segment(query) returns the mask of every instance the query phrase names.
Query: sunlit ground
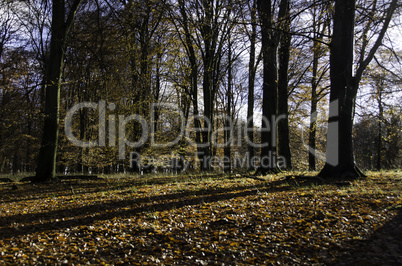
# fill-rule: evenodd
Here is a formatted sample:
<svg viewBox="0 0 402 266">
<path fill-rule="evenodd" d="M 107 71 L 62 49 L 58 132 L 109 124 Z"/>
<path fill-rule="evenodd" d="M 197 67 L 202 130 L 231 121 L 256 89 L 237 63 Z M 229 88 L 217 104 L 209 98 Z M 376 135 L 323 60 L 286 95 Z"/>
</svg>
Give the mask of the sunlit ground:
<svg viewBox="0 0 402 266">
<path fill-rule="evenodd" d="M 218 174 L 138 176 L 118 175 L 102 177 L 96 180 L 70 178 L 55 184 L 31 184 L 27 182 L 0 183 L 0 264 L 136 264 L 140 265 L 155 264 L 202 265 L 219 264 L 235 265 L 296 264 L 320 264 L 343 263 L 347 264 L 368 263 L 392 264 L 402 261 L 401 250 L 402 171 L 389 171 L 385 172 L 369 172 L 367 178 L 350 182 L 322 183 L 318 179 L 297 177 L 300 173 L 288 173 L 254 178 L 245 174 L 228 175 Z"/>
</svg>

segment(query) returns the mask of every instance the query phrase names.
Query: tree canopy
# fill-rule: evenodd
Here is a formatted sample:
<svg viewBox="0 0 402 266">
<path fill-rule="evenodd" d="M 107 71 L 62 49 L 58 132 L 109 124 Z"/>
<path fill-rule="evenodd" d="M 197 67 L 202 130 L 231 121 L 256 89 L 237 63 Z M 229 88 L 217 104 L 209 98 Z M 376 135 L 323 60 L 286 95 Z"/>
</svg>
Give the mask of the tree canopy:
<svg viewBox="0 0 402 266">
<path fill-rule="evenodd" d="M 244 169 L 263 174 L 289 168 L 319 170 L 321 176 L 354 176 L 362 174 L 360 169 L 400 167 L 401 163 L 401 90 L 400 5 L 397 0 L 297 1 L 192 0 L 188 1 L 96 0 L 16 1 L 0 1 L 0 172 L 36 172 L 35 181 L 51 181 L 59 174 L 74 172 L 91 173 L 170 171 L 233 171 Z"/>
</svg>

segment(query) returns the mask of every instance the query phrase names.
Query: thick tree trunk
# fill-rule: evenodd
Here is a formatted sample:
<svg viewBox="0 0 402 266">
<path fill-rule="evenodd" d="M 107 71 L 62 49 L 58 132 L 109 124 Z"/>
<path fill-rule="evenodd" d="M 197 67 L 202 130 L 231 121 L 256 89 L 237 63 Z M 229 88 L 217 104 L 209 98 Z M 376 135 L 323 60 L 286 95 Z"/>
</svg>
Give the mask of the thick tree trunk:
<svg viewBox="0 0 402 266">
<path fill-rule="evenodd" d="M 62 70 L 63 66 L 64 51 L 63 50 L 65 38 L 64 9 L 64 1 L 53 1 L 52 12 L 53 10 L 52 20 L 50 49 L 50 53 L 47 65 L 46 74 L 46 78 L 44 119 L 44 123 L 42 135 L 42 140 L 39 154 L 39 158 L 35 181 L 44 181 L 54 179 L 56 174 L 56 156 L 58 143 L 59 125 L 60 91 Z"/>
<path fill-rule="evenodd" d="M 319 176 L 339 178 L 346 177 L 357 177 L 363 175 L 354 162 L 352 136 L 353 118 L 353 114 L 358 86 L 364 70 L 369 64 L 380 46 L 388 28 L 393 15 L 398 5 L 398 0 L 392 0 L 388 9 L 384 21 L 383 25 L 373 46 L 368 53 L 366 59 L 362 53 L 359 60 L 359 66 L 356 71 L 355 78 L 353 75 L 353 45 L 355 9 L 355 0 L 335 0 L 335 10 L 333 36 L 331 44 L 330 67 L 331 90 L 330 95 L 330 115 L 328 123 L 326 163 Z"/>
<path fill-rule="evenodd" d="M 273 23 L 273 12 L 271 4 L 271 1 L 257 0 L 257 8 L 259 13 L 261 26 L 262 46 L 261 46 L 263 57 L 263 95 L 261 145 L 261 156 L 260 165 L 257 170 L 257 174 L 266 174 L 271 172 L 275 172 L 279 171 L 277 163 L 278 159 L 277 152 L 277 121 L 279 120 L 277 116 L 278 112 L 278 49 L 280 37 L 282 33 L 281 29 L 287 13 L 286 11 L 288 7 L 288 0 L 282 0 L 280 3 L 280 7 L 278 17 L 279 24 L 278 22 L 279 29 L 275 30 Z"/>
<path fill-rule="evenodd" d="M 209 161 L 212 155 L 211 151 L 211 138 L 213 118 L 213 109 L 212 86 L 212 64 L 209 68 L 209 59 L 203 62 L 207 63 L 205 68 L 204 68 L 203 89 L 204 116 L 204 120 L 202 134 L 203 154 L 203 161 L 201 169 L 204 171 L 209 171 L 211 166 Z"/>
<path fill-rule="evenodd" d="M 285 15 L 283 19 L 284 20 L 282 30 L 282 34 L 280 42 L 279 55 L 279 70 L 278 93 L 278 154 L 284 158 L 285 165 L 277 165 L 281 168 L 289 170 L 292 168 L 291 154 L 290 147 L 289 123 L 288 96 L 288 73 L 290 54 L 291 36 L 289 33 L 290 29 L 290 25 L 289 2 L 283 0 L 281 4 L 286 5 L 280 8 L 285 9 Z"/>
<path fill-rule="evenodd" d="M 67 17 L 67 21 L 64 21 L 65 17 L 65 4 L 63 0 L 53 0 L 50 51 L 47 64 L 45 84 L 45 98 L 44 121 L 41 144 L 38 159 L 38 165 L 36 171 L 35 182 L 42 182 L 55 179 L 56 173 L 56 157 L 58 144 L 59 124 L 60 94 L 61 80 L 67 37 L 75 16 L 75 14 L 81 2 L 80 0 L 75 0 Z"/>
<path fill-rule="evenodd" d="M 330 99 L 330 107 L 328 125 L 327 140 L 326 163 L 319 176 L 336 178 L 353 177 L 357 177 L 362 175 L 355 165 L 353 153 L 352 133 L 353 121 L 353 112 L 357 91 L 358 84 L 353 76 L 353 43 L 355 16 L 355 0 L 337 0 L 335 4 L 335 11 L 333 36 L 330 49 L 331 49 L 330 62 L 331 66 L 330 71 L 331 86 Z"/>
<path fill-rule="evenodd" d="M 219 72 L 220 58 L 222 54 L 218 52 L 218 36 L 220 32 L 213 28 L 217 25 L 214 19 L 215 14 L 214 9 L 213 5 L 210 5 L 208 1 L 202 1 L 202 5 L 205 13 L 200 30 L 203 42 L 204 50 L 202 54 L 203 66 L 203 82 L 202 86 L 203 92 L 204 114 L 204 125 L 202 133 L 203 157 L 202 170 L 207 171 L 211 170 L 211 156 L 213 155 L 212 151 L 213 147 L 212 138 L 214 114 L 215 93 L 218 84 L 216 79 Z"/>
<path fill-rule="evenodd" d="M 277 57 L 278 43 L 273 35 L 272 28 L 272 18 L 271 1 L 267 1 L 259 0 L 257 4 L 261 23 L 262 44 L 263 62 L 263 96 L 261 136 L 261 156 L 260 165 L 256 172 L 260 174 L 266 174 L 270 172 L 277 172 L 277 167 L 276 163 L 277 155 L 277 130 L 275 121 L 277 113 L 278 77 Z"/>
</svg>

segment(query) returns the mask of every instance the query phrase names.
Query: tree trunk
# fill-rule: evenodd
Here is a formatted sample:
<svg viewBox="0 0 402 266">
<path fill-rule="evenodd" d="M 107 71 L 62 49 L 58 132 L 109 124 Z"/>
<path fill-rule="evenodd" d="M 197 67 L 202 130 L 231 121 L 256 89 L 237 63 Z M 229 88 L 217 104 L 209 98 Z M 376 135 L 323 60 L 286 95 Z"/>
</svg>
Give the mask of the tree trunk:
<svg viewBox="0 0 402 266">
<path fill-rule="evenodd" d="M 355 14 L 355 0 L 337 0 L 335 3 L 335 10 L 333 35 L 330 50 L 330 77 L 331 81 L 330 102 L 327 139 L 326 164 L 318 176 L 339 178 L 350 177 L 357 177 L 363 175 L 355 165 L 353 153 L 352 133 L 353 121 L 353 114 L 358 85 L 353 75 L 353 45 Z"/>
<path fill-rule="evenodd" d="M 309 141 L 309 171 L 316 171 L 316 137 L 317 115 L 317 108 L 318 98 L 317 94 L 318 76 L 318 71 L 319 49 L 319 43 L 314 39 L 313 46 L 313 59 L 311 87 L 311 105 L 310 118 Z M 313 28 L 315 35 L 315 39 L 318 37 L 316 33 L 317 31 L 316 15 L 314 13 L 313 24 Z"/>
<path fill-rule="evenodd" d="M 212 63 L 212 55 L 208 52 L 204 61 L 204 67 L 203 88 L 204 118 L 203 128 L 202 133 L 202 143 L 204 147 L 203 150 L 203 159 L 202 170 L 206 171 L 210 170 L 210 166 L 209 159 L 211 156 L 211 138 L 213 118 L 213 109 L 212 86 L 212 82 L 213 78 L 212 77 L 213 73 L 212 68 L 213 64 Z"/>
<path fill-rule="evenodd" d="M 278 93 L 278 140 L 278 151 L 279 155 L 283 157 L 285 161 L 285 165 L 277 165 L 280 167 L 289 170 L 292 168 L 290 145 L 289 127 L 289 123 L 288 96 L 288 73 L 290 54 L 291 36 L 289 32 L 290 30 L 290 26 L 289 1 L 282 1 L 281 4 L 286 6 L 281 6 L 281 8 L 285 10 L 285 15 L 283 19 L 282 34 L 280 42 L 279 55 L 279 70 Z"/>
<path fill-rule="evenodd" d="M 248 98 L 247 121 L 247 126 L 248 152 L 248 156 L 249 160 L 248 163 L 248 167 L 250 170 L 254 170 L 254 165 L 253 158 L 255 154 L 254 133 L 254 121 L 253 117 L 254 113 L 254 91 L 256 71 L 255 63 L 256 53 L 256 36 L 257 32 L 256 25 L 257 21 L 256 14 L 256 0 L 254 0 L 253 5 L 251 11 L 251 19 L 252 27 L 250 35 L 250 55 L 248 71 L 249 72 L 248 81 Z"/>
<path fill-rule="evenodd" d="M 63 0 L 53 0 L 52 11 L 51 39 L 50 44 L 50 53 L 47 64 L 45 84 L 45 97 L 44 120 L 42 135 L 41 145 L 38 158 L 38 165 L 36 171 L 35 182 L 42 182 L 55 179 L 56 173 L 56 157 L 58 144 L 59 124 L 60 93 L 62 70 L 68 34 L 74 19 L 77 10 L 81 2 L 80 0 L 75 0 L 67 17 L 67 21 L 64 21 L 65 17 L 65 4 Z"/>
<path fill-rule="evenodd" d="M 271 121 L 276 120 L 277 108 L 277 83 L 278 79 L 277 58 L 277 52 L 278 44 L 273 37 L 272 28 L 272 18 L 271 1 L 266 1 L 258 0 L 258 10 L 260 15 L 261 25 L 262 42 L 263 64 L 263 90 L 262 123 L 261 142 L 262 146 L 261 151 L 261 159 L 259 168 L 256 172 L 263 174 L 270 172 L 274 172 L 277 170 L 276 163 L 276 146 L 277 142 L 276 123 Z"/>
<path fill-rule="evenodd" d="M 312 81 L 312 85 L 311 102 L 310 121 L 309 138 L 308 147 L 309 145 L 309 170 L 311 171 L 315 171 L 316 169 L 316 137 L 317 115 L 317 101 L 318 103 L 316 92 L 317 87 L 315 85 L 315 81 Z M 312 80 L 315 80 L 314 76 Z M 313 65 L 313 69 L 314 71 L 314 67 Z"/>
<path fill-rule="evenodd" d="M 232 169 L 231 168 L 231 135 L 233 127 L 232 122 L 233 122 L 232 115 L 231 107 L 232 91 L 232 55 L 230 38 L 229 36 L 228 51 L 228 75 L 227 79 L 228 81 L 227 96 L 226 94 L 227 101 L 225 122 L 225 135 L 224 158 L 224 172 L 226 172 L 230 173 Z"/>
<path fill-rule="evenodd" d="M 359 66 L 356 71 L 355 77 L 353 77 L 353 46 L 355 7 L 355 0 L 335 0 L 335 10 L 333 36 L 330 51 L 330 76 L 331 82 L 330 103 L 330 116 L 328 122 L 326 164 L 318 176 L 325 176 L 338 178 L 347 177 L 357 177 L 363 175 L 354 162 L 352 137 L 353 117 L 354 106 L 359 83 L 365 69 L 369 64 L 380 46 L 388 28 L 393 15 L 398 5 L 398 0 L 392 0 L 386 14 L 383 25 L 380 31 L 376 41 L 368 53 L 366 59 L 362 53 L 359 60 Z M 366 47 L 363 47 L 363 54 Z"/>
<path fill-rule="evenodd" d="M 376 165 L 377 170 L 381 170 L 382 152 L 382 125 L 384 117 L 382 99 L 382 81 L 379 81 L 380 84 L 376 85 L 378 86 L 378 100 L 377 98 L 379 110 L 378 126 L 378 130 L 377 157 L 377 167 Z"/>
<path fill-rule="evenodd" d="M 214 90 L 215 82 L 215 76 L 217 65 L 217 56 L 221 56 L 216 54 L 216 48 L 219 32 L 214 29 L 214 9 L 213 5 L 208 4 L 208 1 L 201 1 L 204 9 L 204 17 L 201 24 L 200 31 L 203 40 L 204 52 L 202 53 L 203 67 L 203 81 L 202 88 L 203 92 L 204 114 L 204 120 L 202 133 L 203 157 L 202 170 L 207 171 L 211 170 L 210 159 L 212 155 L 212 139 L 211 139 L 213 128 L 214 102 L 215 98 Z"/>
<path fill-rule="evenodd" d="M 31 155 L 31 142 L 30 138 L 32 134 L 32 120 L 29 116 L 26 122 L 27 124 L 27 135 L 30 137 L 27 139 L 26 148 L 25 163 L 26 167 L 25 171 L 27 172 L 31 172 L 32 170 L 32 163 L 30 159 Z M 31 108 L 32 106 L 30 98 L 28 92 L 26 97 L 29 104 L 28 106 Z"/>
<path fill-rule="evenodd" d="M 273 23 L 273 12 L 271 4 L 271 1 L 257 0 L 257 8 L 259 13 L 261 26 L 261 32 L 262 40 L 261 47 L 263 55 L 263 96 L 261 138 L 261 156 L 260 165 L 257 170 L 257 174 L 265 174 L 278 171 L 277 162 L 277 116 L 278 112 L 277 108 L 278 102 L 278 65 L 277 61 L 278 57 L 278 49 L 281 32 L 280 30 L 275 30 Z M 281 0 L 278 18 L 279 24 L 284 21 L 286 14 L 286 10 L 288 6 L 288 0 Z"/>
<path fill-rule="evenodd" d="M 196 55 L 189 26 L 187 12 L 185 6 L 185 2 L 182 0 L 178 0 L 180 13 L 182 17 L 182 24 L 185 35 L 183 43 L 187 49 L 186 49 L 190 64 L 190 77 L 191 81 L 190 86 L 190 97 L 192 102 L 193 108 L 194 121 L 195 133 L 195 140 L 197 147 L 197 158 L 201 164 L 200 168 L 202 168 L 203 154 L 203 150 L 201 140 L 201 120 L 199 116 L 198 97 L 198 68 Z"/>
<path fill-rule="evenodd" d="M 330 19 L 330 15 L 326 14 L 331 4 L 329 2 L 323 6 L 320 6 L 317 1 L 314 1 L 315 6 L 314 8 L 312 17 L 313 23 L 312 27 L 313 31 L 313 60 L 311 86 L 311 99 L 310 122 L 308 146 L 309 158 L 309 171 L 316 171 L 316 143 L 317 121 L 317 108 L 319 100 L 323 97 L 324 93 L 324 89 L 318 91 L 319 85 L 323 76 L 326 72 L 326 68 L 323 69 L 321 73 L 319 73 L 319 59 L 324 56 L 325 52 L 323 51 L 322 44 L 322 39 L 326 33 L 330 36 Z"/>
</svg>

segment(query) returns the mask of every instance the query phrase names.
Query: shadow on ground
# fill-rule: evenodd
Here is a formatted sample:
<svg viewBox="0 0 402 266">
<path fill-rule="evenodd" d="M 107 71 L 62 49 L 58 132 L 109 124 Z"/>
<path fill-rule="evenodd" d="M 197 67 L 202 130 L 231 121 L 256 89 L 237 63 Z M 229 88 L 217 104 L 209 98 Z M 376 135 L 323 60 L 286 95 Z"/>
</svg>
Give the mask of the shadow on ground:
<svg viewBox="0 0 402 266">
<path fill-rule="evenodd" d="M 339 187 L 351 185 L 346 179 L 342 181 L 326 180 L 314 177 L 300 176 L 288 176 L 279 181 L 269 182 L 261 178 L 243 175 L 235 178 L 252 178 L 262 181 L 258 183 L 247 185 L 239 185 L 227 188 L 202 188 L 197 190 L 172 192 L 164 195 L 150 196 L 143 194 L 133 193 L 134 197 L 129 199 L 116 200 L 105 202 L 95 202 L 90 205 L 81 206 L 37 213 L 18 214 L 6 217 L 0 217 L 0 240 L 47 231 L 64 229 L 77 226 L 88 226 L 97 221 L 111 220 L 115 218 L 124 218 L 133 217 L 145 212 L 170 210 L 187 206 L 191 206 L 227 200 L 265 193 L 281 192 L 328 183 Z M 401 254 L 402 232 L 402 211 L 398 209 L 398 214 L 390 221 L 377 231 L 367 240 L 353 240 L 345 244 L 348 249 L 338 245 L 329 245 L 328 253 L 320 257 L 320 261 L 329 265 L 398 265 L 402 260 Z M 59 184 L 20 184 L 16 191 L 9 189 L 4 193 L 15 194 L 14 198 L 7 197 L 9 202 L 24 200 L 24 194 L 31 193 L 38 199 L 45 198 L 47 194 L 54 192 L 62 192 L 66 195 L 71 195 L 70 189 L 84 188 L 82 193 L 91 193 L 105 189 L 118 192 L 121 187 L 160 184 L 164 184 L 172 181 L 172 176 L 153 180 L 143 180 L 139 179 L 118 183 L 108 184 L 107 180 L 92 180 L 88 182 L 73 180 L 67 180 Z M 211 222 L 210 226 L 234 227 L 239 226 L 223 220 L 216 224 Z M 157 242 L 166 236 L 152 232 L 153 241 Z M 115 252 L 124 254 L 127 250 L 111 247 Z M 145 230 L 137 233 L 146 237 L 151 233 Z M 267 243 L 267 247 L 275 248 L 275 243 Z M 183 242 L 177 245 L 185 245 L 185 239 L 179 240 Z M 174 231 L 174 235 L 181 235 L 179 231 Z M 151 253 L 160 252 L 156 250 L 150 250 Z M 334 189 L 332 185 L 326 189 Z M 304 250 L 307 255 L 309 250 Z M 330 254 L 337 254 L 335 257 Z M 337 250 L 332 253 L 331 250 Z"/>
<path fill-rule="evenodd" d="M 104 202 L 95 202 L 95 204 L 87 205 L 80 207 L 35 213 L 18 214 L 4 217 L 0 217 L 0 227 L 2 227 L 0 234 L 0 239 L 3 239 L 31 233 L 41 232 L 45 230 L 58 230 L 75 226 L 90 225 L 96 221 L 112 219 L 116 217 L 130 217 L 142 212 L 153 211 L 160 211 L 183 207 L 215 202 L 253 195 L 260 193 L 269 193 L 290 190 L 294 188 L 298 188 L 317 184 L 317 179 L 304 177 L 298 181 L 292 177 L 272 182 L 263 181 L 260 183 L 248 185 L 243 185 L 227 188 L 212 188 L 200 189 L 193 191 L 186 191 L 154 196 L 141 195 L 131 199 L 127 199 Z M 82 184 L 73 180 L 69 182 L 50 184 L 24 184 L 25 190 L 21 185 L 20 197 L 16 197 L 8 200 L 2 200 L 2 202 L 14 202 L 26 200 L 23 196 L 32 192 L 34 199 L 39 199 L 46 198 L 46 195 L 62 191 L 62 195 L 71 195 L 71 189 L 77 189 L 80 185 L 84 186 L 86 193 L 101 191 L 102 187 L 108 185 L 105 180 L 101 180 Z M 127 183 L 114 184 L 109 187 L 106 187 L 107 191 L 112 192 L 121 188 L 121 186 L 140 185 L 142 180 L 138 180 Z M 154 184 L 159 181 L 147 181 L 146 184 Z M 17 191 L 8 190 L 7 193 L 17 193 Z M 159 182 L 164 183 L 168 181 L 163 178 Z M 22 224 L 23 226 L 15 227 L 14 224 Z M 139 207 L 131 208 L 131 206 L 141 206 Z M 30 224 L 24 225 L 28 220 Z M 239 178 L 246 178 L 242 176 Z"/>
<path fill-rule="evenodd" d="M 354 248 L 352 249 L 348 249 L 340 250 L 340 255 L 336 258 L 335 262 L 328 262 L 328 265 L 382 265 L 386 266 L 397 265 L 401 265 L 402 261 L 402 210 L 399 209 L 398 214 L 392 219 L 385 224 L 385 225 L 374 232 L 371 237 L 365 240 L 355 240 L 351 243 Z"/>
</svg>

